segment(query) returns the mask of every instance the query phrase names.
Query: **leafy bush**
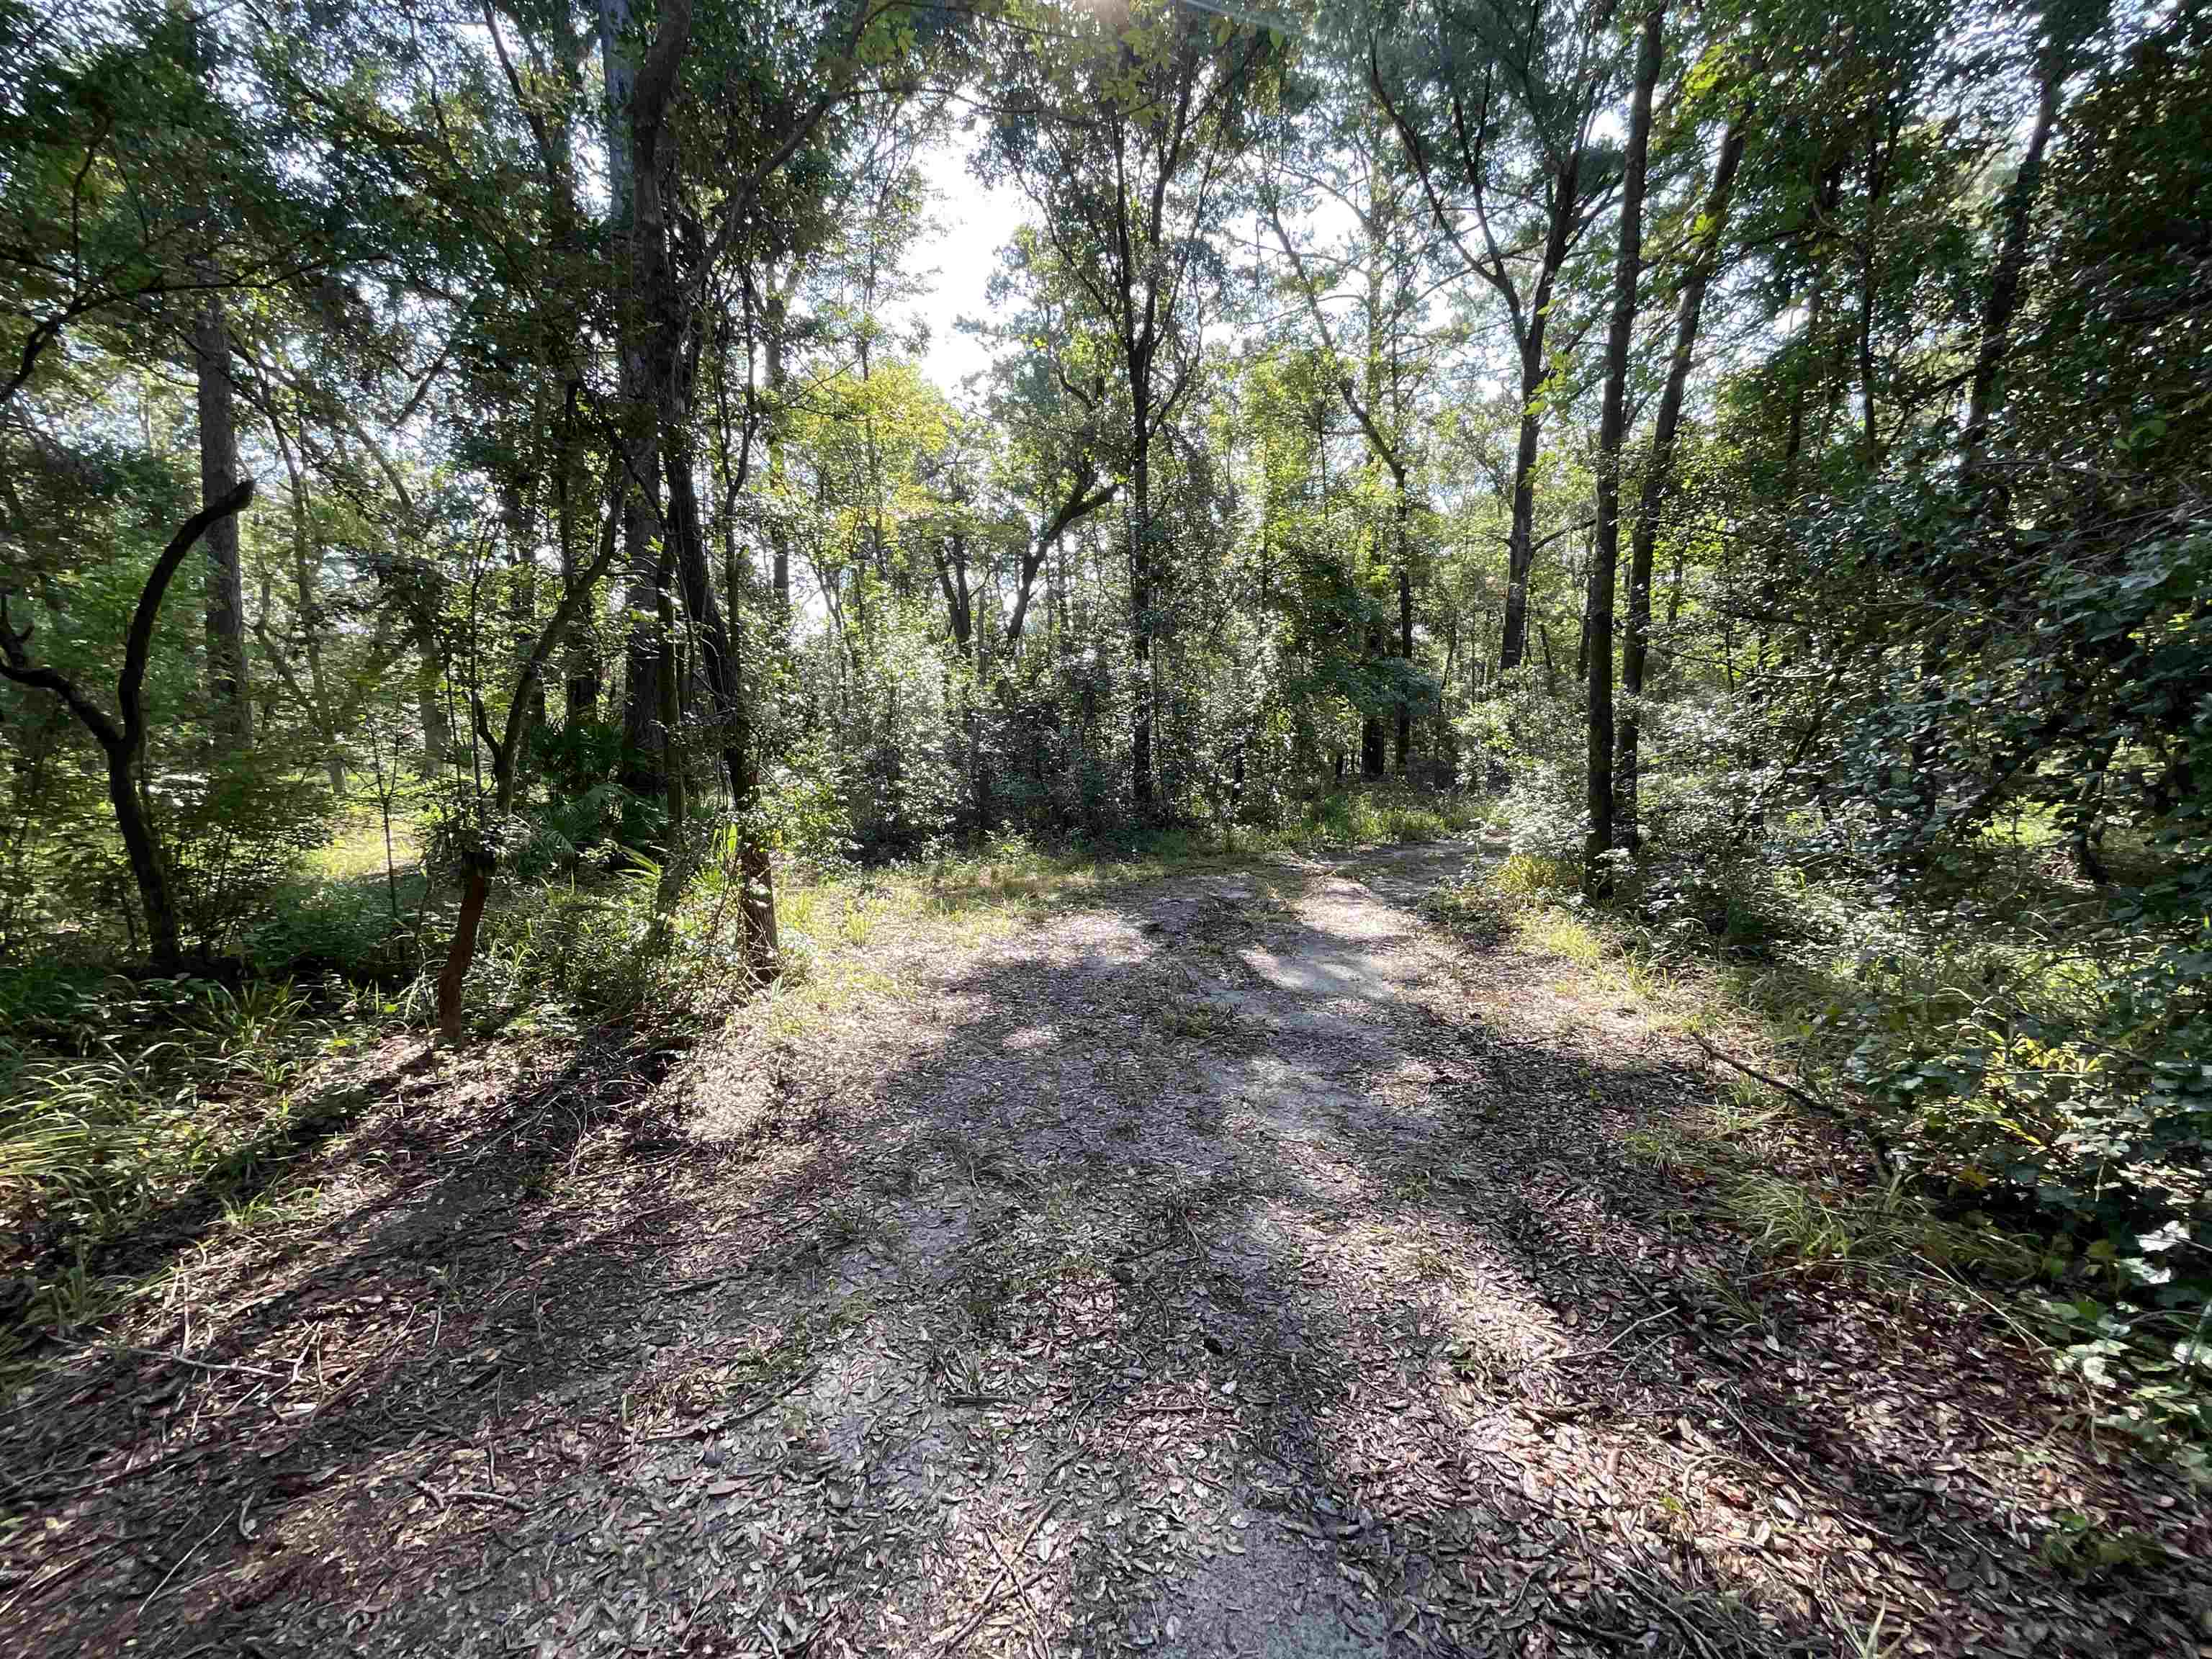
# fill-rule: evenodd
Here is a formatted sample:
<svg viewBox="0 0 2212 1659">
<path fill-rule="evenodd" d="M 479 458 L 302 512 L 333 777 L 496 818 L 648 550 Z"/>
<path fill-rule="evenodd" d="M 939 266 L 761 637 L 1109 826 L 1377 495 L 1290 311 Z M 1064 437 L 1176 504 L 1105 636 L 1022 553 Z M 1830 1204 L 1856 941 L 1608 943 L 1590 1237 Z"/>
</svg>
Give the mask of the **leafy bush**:
<svg viewBox="0 0 2212 1659">
<path fill-rule="evenodd" d="M 421 872 L 410 869 L 389 887 L 381 875 L 340 879 L 300 879 L 279 888 L 269 913 L 244 937 L 245 954 L 257 975 L 314 978 L 331 975 L 356 987 L 403 982 L 418 969 L 425 945 L 412 924 L 424 895 L 425 879 Z M 392 912 L 395 896 L 401 909 L 398 918 Z"/>
<path fill-rule="evenodd" d="M 327 841 L 337 813 L 334 801 L 325 783 L 280 769 L 273 757 L 249 754 L 234 765 L 204 774 L 166 773 L 148 786 L 162 811 L 179 921 L 187 939 L 210 958 L 236 945 L 247 930 L 270 915 L 276 891 L 305 856 Z"/>
<path fill-rule="evenodd" d="M 1576 857 L 1522 849 L 1488 875 L 1486 890 L 1522 910 L 1523 932 L 1582 957 L 1605 941 L 1632 974 L 1689 975 L 1723 1018 L 1753 1018 L 1809 1088 L 1864 1119 L 1904 1184 L 1840 1231 L 1843 1209 L 1774 1178 L 1735 1182 L 1723 1195 L 1735 1219 L 1759 1237 L 1797 1239 L 1799 1254 L 1834 1255 L 1906 1199 L 1972 1228 L 1984 1217 L 2035 1236 L 2046 1273 L 2063 1289 L 2037 1306 L 2074 1370 L 2114 1391 L 2113 1425 L 2143 1435 L 2212 1436 L 2212 1360 L 2201 1340 L 2212 1297 L 2212 1211 L 2205 1176 L 2212 1127 L 2212 926 L 2187 873 L 2131 889 L 2092 890 L 2053 866 L 2057 847 L 1983 848 L 1928 871 L 1910 890 L 1875 858 L 1838 856 L 1834 827 L 1786 820 L 1761 830 L 1749 822 L 1720 845 L 1650 844 L 1608 910 L 1586 905 L 1577 890 Z M 1524 839 L 1535 848 L 1572 844 L 1557 824 Z M 1986 1273 L 1988 1261 L 1951 1250 L 1948 1264 Z"/>
<path fill-rule="evenodd" d="M 627 851 L 657 846 L 666 832 L 663 803 L 637 795 L 620 784 L 624 758 L 622 727 L 617 722 L 581 720 L 535 728 L 532 739 L 541 773 L 540 787 L 519 808 L 521 828 L 514 839 L 511 863 L 524 878 L 571 872 L 587 863 L 619 868 Z"/>
</svg>

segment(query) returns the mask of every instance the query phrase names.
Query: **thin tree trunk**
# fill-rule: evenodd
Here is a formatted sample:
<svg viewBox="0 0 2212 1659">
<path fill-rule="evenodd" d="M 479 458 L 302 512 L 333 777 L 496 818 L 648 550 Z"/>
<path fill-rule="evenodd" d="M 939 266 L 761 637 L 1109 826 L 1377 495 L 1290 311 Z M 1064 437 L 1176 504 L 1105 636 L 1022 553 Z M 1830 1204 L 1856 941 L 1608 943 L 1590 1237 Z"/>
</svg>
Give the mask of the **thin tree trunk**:
<svg viewBox="0 0 2212 1659">
<path fill-rule="evenodd" d="M 1397 775 L 1402 779 L 1409 776 L 1413 743 L 1412 678 L 1411 671 L 1413 647 L 1413 606 L 1407 521 L 1409 506 L 1401 478 L 1395 506 L 1398 556 L 1399 655 L 1407 670 L 1398 700 L 1395 758 Z"/>
<path fill-rule="evenodd" d="M 219 751 L 236 752 L 252 743 L 252 724 L 245 632 L 245 609 L 237 519 L 227 514 L 211 523 L 206 536 L 205 634 L 211 729 Z M 238 471 L 228 336 L 220 302 L 211 299 L 201 312 L 195 332 L 198 412 L 203 505 L 207 506 L 225 499 L 238 483 Z"/>
<path fill-rule="evenodd" d="M 453 942 L 438 980 L 437 1005 L 441 1038 L 449 1045 L 458 1044 L 463 1035 L 462 988 L 475 951 L 475 945 L 488 896 L 492 869 L 489 859 L 479 854 L 467 860 L 464 873 L 462 896 Z"/>
<path fill-rule="evenodd" d="M 620 486 L 621 462 L 617 459 L 601 544 L 592 565 L 568 587 L 525 659 L 510 702 L 503 735 L 491 732 L 480 698 L 473 702 L 471 714 L 480 742 L 491 751 L 494 779 L 492 818 L 502 823 L 513 814 L 516 763 L 536 688 L 542 681 L 545 665 L 592 600 L 592 594 L 613 562 L 619 546 L 617 530 L 623 492 Z M 462 907 L 438 982 L 437 1015 L 442 1038 L 457 1043 L 462 1033 L 462 990 L 477 948 L 479 925 L 495 865 L 494 849 L 489 842 L 479 838 L 465 850 Z"/>
<path fill-rule="evenodd" d="M 1595 537 L 1590 584 L 1587 770 L 1589 828 L 1585 853 L 1585 884 L 1593 893 L 1609 885 L 1605 860 L 1613 848 L 1613 589 L 1620 550 L 1620 470 L 1626 427 L 1626 381 L 1638 298 L 1643 214 L 1654 91 L 1661 65 L 1662 12 L 1655 3 L 1642 19 L 1620 208 L 1613 308 L 1609 329 L 1600 424 Z"/>
<path fill-rule="evenodd" d="M 1626 700 L 1618 720 L 1614 771 L 1615 828 L 1620 844 L 1632 850 L 1639 845 L 1640 705 L 1646 683 L 1656 538 L 1662 511 L 1672 484 L 1673 455 L 1707 287 L 1715 270 L 1733 189 L 1747 138 L 1750 110 L 1747 107 L 1735 114 L 1723 135 L 1713 179 L 1698 222 L 1702 232 L 1680 295 L 1673 353 L 1655 422 L 1650 455 L 1642 484 L 1632 540 L 1628 623 L 1622 650 L 1621 681 Z M 1680 556 L 1669 605 L 1670 625 L 1680 603 Z"/>
<path fill-rule="evenodd" d="M 1870 472 L 1881 460 L 1874 339 L 1875 313 L 1878 290 L 1879 214 L 1890 183 L 1890 151 L 1895 138 L 1895 118 L 1885 106 L 1869 129 L 1866 168 L 1867 207 L 1861 254 L 1859 303 L 1856 323 L 1857 368 L 1863 413 L 1862 444 L 1865 465 Z"/>
<path fill-rule="evenodd" d="M 572 378 L 564 387 L 563 415 L 556 474 L 557 507 L 562 592 L 565 597 L 577 580 L 575 561 L 575 506 L 574 497 L 578 456 L 576 441 L 577 413 L 583 385 Z M 574 629 L 566 647 L 563 691 L 564 720 L 572 726 L 597 719 L 602 688 L 594 644 L 587 629 Z"/>
<path fill-rule="evenodd" d="M 2011 325 L 2015 314 L 2026 266 L 2028 234 L 2039 187 L 2045 154 L 2058 118 L 2061 88 L 2072 54 L 2056 40 L 2040 55 L 2037 115 L 2024 157 L 2004 196 L 2000 251 L 1992 274 L 1971 387 L 1965 440 L 1970 458 L 1978 459 L 1998 403 L 1999 375 L 2008 350 Z"/>
<path fill-rule="evenodd" d="M 143 585 L 126 638 L 124 662 L 117 684 L 118 722 L 85 696 L 72 680 L 49 666 L 32 664 L 26 651 L 29 632 L 16 633 L 0 603 L 0 677 L 56 695 L 94 737 L 104 753 L 110 799 L 145 918 L 150 953 L 155 967 L 171 972 L 182 963 L 181 936 L 166 863 L 151 828 L 141 765 L 145 732 L 143 684 L 155 629 L 168 588 L 185 558 L 210 526 L 242 511 L 253 497 L 254 483 L 248 478 L 192 515 L 167 545 Z"/>
<path fill-rule="evenodd" d="M 1363 712 L 1361 725 L 1361 775 L 1370 780 L 1383 776 L 1388 768 L 1382 717 L 1371 705 Z M 1370 669 L 1380 665 L 1384 658 L 1384 631 L 1370 610 L 1363 636 L 1364 656 Z M 1364 605 L 1371 606 L 1372 598 L 1365 595 Z"/>
<path fill-rule="evenodd" d="M 450 749 L 451 735 L 439 684 L 442 676 L 442 661 L 433 619 L 430 599 L 426 595 L 417 599 L 416 610 L 416 659 L 415 688 L 422 744 L 419 775 L 426 781 L 434 781 L 441 773 Z"/>
<path fill-rule="evenodd" d="M 1513 478 L 1508 576 L 1499 662 L 1502 671 L 1519 666 L 1526 656 L 1528 588 L 1534 565 L 1534 501 L 1541 422 L 1540 395 L 1550 370 L 1544 354 L 1548 319 L 1556 280 L 1570 250 L 1579 199 L 1580 149 L 1577 149 L 1555 178 L 1543 262 L 1532 300 L 1521 349 L 1521 413 Z"/>
<path fill-rule="evenodd" d="M 784 338 L 788 302 L 783 291 L 772 286 L 763 305 L 768 390 L 771 402 L 768 442 L 768 471 L 772 491 L 783 476 L 785 447 L 781 434 L 781 403 L 787 379 Z M 791 618 L 790 549 L 788 532 L 779 514 L 769 526 L 772 560 L 772 582 L 780 649 L 789 628 Z"/>
<path fill-rule="evenodd" d="M 1135 684 L 1132 739 L 1132 795 L 1140 813 L 1149 812 L 1154 799 L 1153 767 L 1152 639 L 1149 456 L 1145 439 L 1148 410 L 1140 397 L 1135 410 L 1136 451 L 1130 471 L 1133 527 L 1131 560 L 1132 652 Z"/>
</svg>

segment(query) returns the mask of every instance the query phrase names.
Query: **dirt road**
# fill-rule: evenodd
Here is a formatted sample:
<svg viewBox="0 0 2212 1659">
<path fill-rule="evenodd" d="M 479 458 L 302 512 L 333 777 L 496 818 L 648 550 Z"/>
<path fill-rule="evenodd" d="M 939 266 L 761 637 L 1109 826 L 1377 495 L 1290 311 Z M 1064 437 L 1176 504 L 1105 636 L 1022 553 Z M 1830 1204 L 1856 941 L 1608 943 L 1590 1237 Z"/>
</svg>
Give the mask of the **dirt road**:
<svg viewBox="0 0 2212 1659">
<path fill-rule="evenodd" d="M 1796 1272 L 1705 1217 L 1698 1170 L 1640 1154 L 1712 1100 L 1693 1050 L 1583 969 L 1425 921 L 1419 901 L 1472 856 L 1450 847 L 1184 873 L 971 942 L 924 927 L 881 943 L 872 974 L 818 1018 L 749 1025 L 720 1051 L 599 1048 L 555 1072 L 424 1067 L 402 1043 L 356 1068 L 367 1127 L 331 1150 L 319 1209 L 275 1266 L 208 1258 L 228 1310 L 195 1369 L 130 1355 L 76 1361 L 15 1401 L 7 1475 L 31 1527 L 6 1543 L 0 1644 L 15 1651 L 484 1653 L 1152 1654 L 2189 1654 L 2208 1641 L 2205 1512 L 2178 1483 L 2093 1450 L 2041 1360 L 1943 1285 Z"/>
</svg>

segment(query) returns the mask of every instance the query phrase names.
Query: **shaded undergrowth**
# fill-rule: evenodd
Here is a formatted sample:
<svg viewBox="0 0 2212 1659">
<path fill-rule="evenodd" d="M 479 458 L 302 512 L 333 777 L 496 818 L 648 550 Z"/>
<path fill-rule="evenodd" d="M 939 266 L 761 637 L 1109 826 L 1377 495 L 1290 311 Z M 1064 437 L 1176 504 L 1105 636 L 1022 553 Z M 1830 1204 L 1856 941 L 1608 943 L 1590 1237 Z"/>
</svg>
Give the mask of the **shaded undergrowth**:
<svg viewBox="0 0 2212 1659">
<path fill-rule="evenodd" d="M 1668 1172 L 1787 1272 L 1853 1272 L 1873 1284 L 1937 1275 L 1969 1291 L 2083 1383 L 2097 1423 L 2155 1446 L 2201 1478 L 2212 1472 L 2212 1254 L 2202 1236 L 2202 1148 L 2185 1132 L 2191 1108 L 2157 1082 L 2163 1071 L 2195 1068 L 2188 1008 L 2152 1014 L 2165 1060 L 2114 1049 L 2112 1023 L 2143 1016 L 2142 964 L 2173 945 L 2154 930 L 2112 948 L 2116 904 L 2020 856 L 1928 917 L 1771 863 L 1745 859 L 1691 878 L 1639 868 L 1606 905 L 1587 902 L 1573 864 L 1523 853 L 1432 901 L 1434 913 L 1456 928 L 1506 933 L 1570 970 L 1561 979 L 1632 1001 L 1701 1044 L 1725 1091 L 1711 1120 L 1646 1133 L 1630 1151 Z M 2111 1139 L 2114 1117 L 2166 1134 Z"/>
</svg>

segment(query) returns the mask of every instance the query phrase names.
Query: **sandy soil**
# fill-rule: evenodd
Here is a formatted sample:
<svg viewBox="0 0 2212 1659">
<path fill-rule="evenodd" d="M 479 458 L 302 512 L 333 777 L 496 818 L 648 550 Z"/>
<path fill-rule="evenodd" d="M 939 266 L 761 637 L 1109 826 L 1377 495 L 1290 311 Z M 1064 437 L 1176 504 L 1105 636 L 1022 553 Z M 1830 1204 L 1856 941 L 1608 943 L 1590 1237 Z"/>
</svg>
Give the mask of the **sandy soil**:
<svg viewBox="0 0 2212 1659">
<path fill-rule="evenodd" d="M 1690 1048 L 1565 963 L 1438 931 L 1419 901 L 1473 855 L 1451 846 L 1183 874 L 964 948 L 924 928 L 880 945 L 880 974 L 829 1017 L 680 1054 L 611 1034 L 556 1064 L 497 1048 L 456 1060 L 397 1041 L 331 1079 L 360 1124 L 323 1150 L 321 1206 L 281 1244 L 181 1241 L 185 1282 L 111 1346 L 58 1356 L 7 1407 L 0 1648 L 8 1653 L 1364 1654 L 2212 1654 L 2212 1533 L 2201 1496 L 2085 1435 L 2045 1363 L 1954 1291 L 1781 1270 L 1701 1215 L 1694 1174 L 1655 1175 L 1624 1140 L 1704 1110 L 1714 1087 Z"/>
</svg>

